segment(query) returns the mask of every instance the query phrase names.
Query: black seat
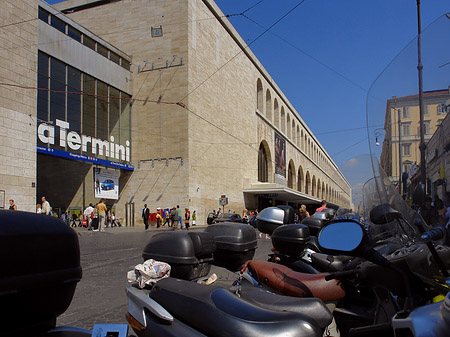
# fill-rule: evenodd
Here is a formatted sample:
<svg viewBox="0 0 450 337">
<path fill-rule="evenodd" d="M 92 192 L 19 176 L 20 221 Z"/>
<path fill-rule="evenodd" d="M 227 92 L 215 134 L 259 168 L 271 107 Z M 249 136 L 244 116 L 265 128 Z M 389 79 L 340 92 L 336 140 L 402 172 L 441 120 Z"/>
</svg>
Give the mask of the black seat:
<svg viewBox="0 0 450 337">
<path fill-rule="evenodd" d="M 303 314 L 311 318 L 322 328 L 328 327 L 332 320 L 332 314 L 321 300 L 317 298 L 300 298 L 275 294 L 271 293 L 259 288 L 246 286 L 241 288 L 241 297 L 251 303 L 263 308 L 269 309 L 270 310 L 294 312 Z"/>
<path fill-rule="evenodd" d="M 287 311 L 278 311 L 260 307 L 234 295 L 229 290 L 215 286 L 208 286 L 173 278 L 167 278 L 159 281 L 150 293 L 150 297 L 161 305 L 178 320 L 203 334 L 213 337 L 231 336 L 250 337 L 257 336 L 261 337 L 278 335 L 287 336 L 322 336 L 323 331 L 312 318 L 300 313 Z"/>
</svg>

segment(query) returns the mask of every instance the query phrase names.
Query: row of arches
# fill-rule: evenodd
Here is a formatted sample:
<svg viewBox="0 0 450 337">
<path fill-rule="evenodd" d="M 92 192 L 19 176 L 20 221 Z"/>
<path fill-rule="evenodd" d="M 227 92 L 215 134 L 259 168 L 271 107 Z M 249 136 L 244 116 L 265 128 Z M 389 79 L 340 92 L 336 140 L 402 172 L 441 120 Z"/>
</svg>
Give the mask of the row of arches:
<svg viewBox="0 0 450 337">
<path fill-rule="evenodd" d="M 264 91 L 263 85 L 261 79 L 257 79 L 257 110 L 267 118 L 273 125 L 295 144 L 313 161 L 320 167 L 326 167 L 331 169 L 331 162 L 315 141 L 304 128 L 302 124 L 295 118 L 293 112 L 287 111 L 278 98 L 272 96 L 271 90 L 268 88 Z"/>
<path fill-rule="evenodd" d="M 342 201 L 340 197 L 340 193 L 322 179 L 322 180 L 307 169 L 304 169 L 301 164 L 297 169 L 293 161 L 291 158 L 287 170 L 287 187 L 298 191 L 333 203 L 340 204 Z M 266 141 L 262 141 L 260 144 L 258 154 L 258 182 L 269 182 L 269 177 L 271 177 L 273 172 L 273 163 L 271 159 L 272 158 L 269 147 Z"/>
</svg>

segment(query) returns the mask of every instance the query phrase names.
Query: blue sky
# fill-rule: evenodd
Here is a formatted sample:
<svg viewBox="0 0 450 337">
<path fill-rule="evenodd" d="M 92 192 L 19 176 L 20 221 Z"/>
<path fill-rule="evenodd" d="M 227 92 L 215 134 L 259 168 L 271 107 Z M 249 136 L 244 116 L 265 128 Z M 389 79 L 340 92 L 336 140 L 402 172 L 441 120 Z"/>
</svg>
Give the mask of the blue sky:
<svg viewBox="0 0 450 337">
<path fill-rule="evenodd" d="M 365 127 L 365 108 L 367 91 L 378 75 L 387 65 L 417 33 L 416 0 L 305 0 L 302 4 L 250 46 L 252 50 L 316 136 L 332 158 L 339 166 L 356 155 L 368 152 Z M 245 12 L 247 18 L 242 15 L 231 16 L 229 20 L 247 43 L 251 42 L 301 1 L 297 0 L 216 0 L 217 4 L 225 14 L 239 14 Z M 450 11 L 450 0 L 429 0 L 421 2 L 422 29 L 440 16 Z M 62 1 L 47 1 L 51 4 Z"/>
</svg>

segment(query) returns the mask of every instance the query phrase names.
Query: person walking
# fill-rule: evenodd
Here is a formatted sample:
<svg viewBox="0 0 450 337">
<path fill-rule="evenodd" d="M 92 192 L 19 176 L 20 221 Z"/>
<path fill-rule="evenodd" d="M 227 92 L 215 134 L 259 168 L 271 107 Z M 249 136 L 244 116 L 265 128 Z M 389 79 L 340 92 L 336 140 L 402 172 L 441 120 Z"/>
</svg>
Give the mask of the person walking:
<svg viewBox="0 0 450 337">
<path fill-rule="evenodd" d="M 185 224 L 186 230 L 188 230 L 190 226 L 189 224 L 190 222 L 190 212 L 188 208 L 185 208 Z"/>
<path fill-rule="evenodd" d="M 105 203 L 105 199 L 102 198 L 97 206 L 98 211 L 99 223 L 99 230 L 100 232 L 104 232 L 105 230 L 104 228 L 105 224 L 107 208 Z"/>
<path fill-rule="evenodd" d="M 194 210 L 192 216 L 192 226 L 195 226 L 196 224 L 196 210 Z"/>
<path fill-rule="evenodd" d="M 163 227 L 167 224 L 168 227 L 172 227 L 170 225 L 170 216 L 169 211 L 170 210 L 166 209 L 164 211 L 164 222 L 162 226 Z"/>
<path fill-rule="evenodd" d="M 111 213 L 111 227 L 117 227 L 117 225 L 115 219 L 115 214 L 113 210 Z"/>
<path fill-rule="evenodd" d="M 46 200 L 45 196 L 42 196 L 41 200 L 42 204 L 42 214 L 49 215 L 51 215 L 51 208 L 50 203 Z"/>
<path fill-rule="evenodd" d="M 179 225 L 181 230 L 183 229 L 182 218 L 182 213 L 180 207 L 179 209 L 179 205 L 177 205 L 177 209 L 176 209 L 178 217 L 177 216 L 178 225 Z"/>
<path fill-rule="evenodd" d="M 83 214 L 84 219 L 86 222 L 86 226 L 88 230 L 92 230 L 92 213 L 94 210 L 93 205 L 91 202 L 88 207 L 85 210 Z"/>
<path fill-rule="evenodd" d="M 162 219 L 161 214 L 161 210 L 158 206 L 156 214 L 156 227 L 159 228 L 161 227 Z"/>
<path fill-rule="evenodd" d="M 301 223 L 304 218 L 305 220 L 305 218 L 310 216 L 310 215 L 306 208 L 306 205 L 302 204 L 299 211 L 299 223 Z"/>
<path fill-rule="evenodd" d="M 92 223 L 93 231 L 99 231 L 99 222 L 98 211 L 98 207 L 97 209 L 98 204 L 95 204 L 93 208 L 94 208 L 93 212 L 91 214 L 91 219 Z"/>
<path fill-rule="evenodd" d="M 42 211 L 41 204 L 37 204 L 36 207 L 36 213 L 38 214 L 42 214 Z"/>
<path fill-rule="evenodd" d="M 315 212 L 316 213 L 321 212 L 325 209 L 327 208 L 327 202 L 324 200 L 322 200 L 321 205 L 321 207 L 317 208 Z"/>
<path fill-rule="evenodd" d="M 174 230 L 178 229 L 178 213 L 176 208 L 174 206 L 171 211 L 170 216 L 172 224 L 172 230 Z"/>
<path fill-rule="evenodd" d="M 9 202 L 10 203 L 9 210 L 17 210 L 17 206 L 15 204 L 13 199 L 10 199 Z"/>
<path fill-rule="evenodd" d="M 147 204 L 144 204 L 144 207 L 142 213 L 142 217 L 144 222 L 145 228 L 145 230 L 147 230 L 149 226 L 149 218 L 150 214 L 149 209 L 147 206 Z"/>
</svg>

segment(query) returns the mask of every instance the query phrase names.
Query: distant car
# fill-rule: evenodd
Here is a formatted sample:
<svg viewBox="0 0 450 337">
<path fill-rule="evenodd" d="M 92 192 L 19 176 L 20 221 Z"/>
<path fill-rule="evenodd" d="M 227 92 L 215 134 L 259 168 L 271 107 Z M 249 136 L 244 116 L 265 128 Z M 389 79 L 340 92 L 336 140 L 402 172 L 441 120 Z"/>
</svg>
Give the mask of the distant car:
<svg viewBox="0 0 450 337">
<path fill-rule="evenodd" d="M 113 180 L 109 179 L 106 179 L 105 181 L 101 183 L 101 189 L 104 190 L 110 190 L 114 189 L 115 185 Z"/>
<path fill-rule="evenodd" d="M 219 216 L 214 219 L 212 223 L 232 222 L 235 222 L 242 223 L 243 221 L 242 217 L 238 214 L 234 213 L 221 213 Z"/>
</svg>

